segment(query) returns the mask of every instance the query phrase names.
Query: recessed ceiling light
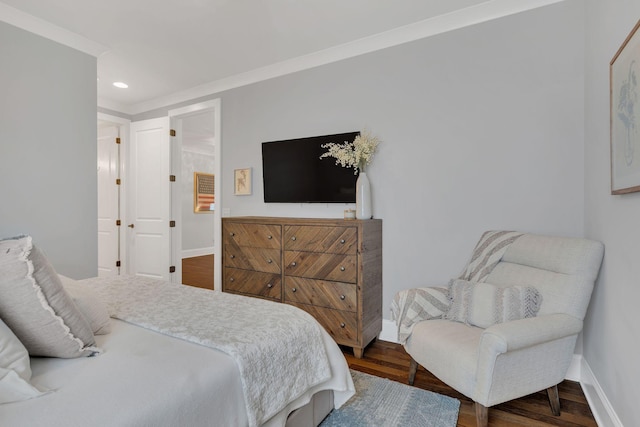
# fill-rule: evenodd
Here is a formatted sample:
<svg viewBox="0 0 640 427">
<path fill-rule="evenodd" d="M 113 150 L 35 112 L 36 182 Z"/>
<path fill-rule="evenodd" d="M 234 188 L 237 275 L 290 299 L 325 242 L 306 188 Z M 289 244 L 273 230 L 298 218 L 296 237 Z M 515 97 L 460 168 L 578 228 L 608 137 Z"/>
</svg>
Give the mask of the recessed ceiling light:
<svg viewBox="0 0 640 427">
<path fill-rule="evenodd" d="M 122 82 L 115 82 L 112 84 L 116 87 L 124 89 L 129 87 L 128 86 L 126 83 Z"/>
</svg>

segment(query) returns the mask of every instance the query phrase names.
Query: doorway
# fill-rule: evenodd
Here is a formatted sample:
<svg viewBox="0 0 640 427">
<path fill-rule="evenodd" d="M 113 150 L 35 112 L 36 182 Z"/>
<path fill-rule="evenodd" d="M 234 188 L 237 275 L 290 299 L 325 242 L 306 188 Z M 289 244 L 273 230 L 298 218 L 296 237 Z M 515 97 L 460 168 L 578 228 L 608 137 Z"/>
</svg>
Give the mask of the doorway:
<svg viewBox="0 0 640 427">
<path fill-rule="evenodd" d="M 171 129 L 176 131 L 172 151 L 172 170 L 180 178 L 177 186 L 172 187 L 172 216 L 176 221 L 177 225 L 172 233 L 172 250 L 179 279 L 185 284 L 211 289 L 221 287 L 221 277 L 220 230 L 221 226 L 220 193 L 221 148 L 220 127 L 220 99 L 169 111 Z"/>
</svg>

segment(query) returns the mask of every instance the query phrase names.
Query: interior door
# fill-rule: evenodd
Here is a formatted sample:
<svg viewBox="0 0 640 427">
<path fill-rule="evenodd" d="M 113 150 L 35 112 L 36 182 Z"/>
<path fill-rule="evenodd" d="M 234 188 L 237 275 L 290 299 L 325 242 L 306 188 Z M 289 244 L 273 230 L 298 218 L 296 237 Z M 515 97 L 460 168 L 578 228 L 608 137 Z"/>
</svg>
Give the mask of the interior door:
<svg viewBox="0 0 640 427">
<path fill-rule="evenodd" d="M 119 177 L 119 144 L 115 141 L 119 136 L 119 125 L 102 122 L 98 128 L 97 153 L 98 208 L 98 276 L 118 275 L 120 271 L 119 260 L 120 229 L 115 223 L 119 218 L 119 186 L 116 182 Z"/>
<path fill-rule="evenodd" d="M 165 117 L 131 123 L 131 134 L 129 172 L 129 198 L 130 220 L 127 226 L 129 241 L 129 273 L 158 279 L 171 280 L 171 239 L 169 223 L 171 211 L 170 194 L 170 172 L 171 150 L 169 131 L 169 118 Z"/>
</svg>

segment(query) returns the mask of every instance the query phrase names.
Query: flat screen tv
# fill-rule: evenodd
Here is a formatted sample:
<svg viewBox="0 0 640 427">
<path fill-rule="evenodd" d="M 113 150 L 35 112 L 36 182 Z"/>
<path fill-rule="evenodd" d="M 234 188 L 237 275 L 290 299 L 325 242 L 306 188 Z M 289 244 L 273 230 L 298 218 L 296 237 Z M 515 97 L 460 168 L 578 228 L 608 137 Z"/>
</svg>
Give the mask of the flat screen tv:
<svg viewBox="0 0 640 427">
<path fill-rule="evenodd" d="M 262 142 L 264 202 L 299 203 L 355 203 L 356 198 L 355 187 L 357 177 L 354 173 L 354 169 L 336 165 L 334 157 L 319 158 L 326 150 L 322 145 L 331 142 L 337 143 L 352 142 L 360 132 L 338 134 L 268 142 Z"/>
</svg>

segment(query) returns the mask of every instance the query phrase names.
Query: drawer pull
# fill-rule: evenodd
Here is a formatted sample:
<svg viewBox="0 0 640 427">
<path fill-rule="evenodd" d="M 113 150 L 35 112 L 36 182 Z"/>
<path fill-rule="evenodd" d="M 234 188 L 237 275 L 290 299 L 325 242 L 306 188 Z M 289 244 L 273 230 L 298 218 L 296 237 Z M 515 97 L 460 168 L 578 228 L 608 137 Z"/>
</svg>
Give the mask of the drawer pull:
<svg viewBox="0 0 640 427">
<path fill-rule="evenodd" d="M 343 300 L 345 300 L 346 296 L 345 298 L 345 295 L 340 295 L 340 299 Z"/>
<path fill-rule="evenodd" d="M 345 326 L 345 323 L 340 323 L 340 327 L 343 328 L 345 328 L 346 324 Z"/>
<path fill-rule="evenodd" d="M 268 288 L 272 288 L 273 286 L 273 284 L 272 283 L 268 283 L 267 286 Z"/>
<path fill-rule="evenodd" d="M 291 239 L 292 241 L 296 241 L 296 237 L 294 235 Z"/>
<path fill-rule="evenodd" d="M 235 280 L 233 277 L 229 279 L 230 282 L 234 282 Z"/>
<path fill-rule="evenodd" d="M 270 264 L 273 262 L 272 259 L 268 259 L 267 262 Z"/>
<path fill-rule="evenodd" d="M 345 267 L 343 266 L 341 266 L 340 269 L 341 271 L 345 271 Z"/>
<path fill-rule="evenodd" d="M 291 266 L 295 266 L 294 267 L 298 264 L 296 262 L 292 262 L 291 265 Z"/>
<path fill-rule="evenodd" d="M 267 239 L 268 238 L 270 240 L 273 238 L 272 235 L 268 235 Z"/>
<path fill-rule="evenodd" d="M 298 290 L 296 288 L 292 288 L 292 292 L 296 292 Z"/>
<path fill-rule="evenodd" d="M 235 255 L 231 254 L 233 255 L 230 255 L 230 258 L 233 259 L 235 258 Z"/>
<path fill-rule="evenodd" d="M 232 237 L 236 235 L 235 234 L 234 232 L 230 232 L 230 234 Z"/>
<path fill-rule="evenodd" d="M 345 239 L 341 239 L 340 242 L 341 244 L 345 244 L 346 240 L 345 242 Z"/>
</svg>

